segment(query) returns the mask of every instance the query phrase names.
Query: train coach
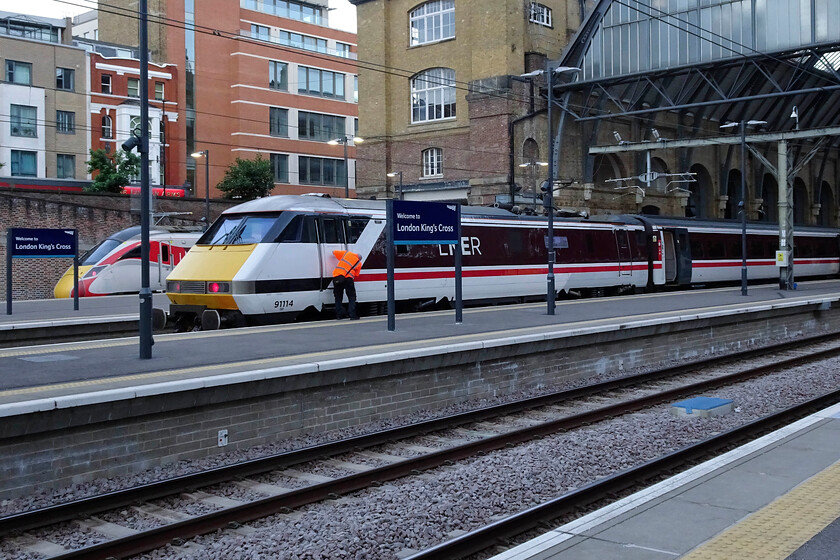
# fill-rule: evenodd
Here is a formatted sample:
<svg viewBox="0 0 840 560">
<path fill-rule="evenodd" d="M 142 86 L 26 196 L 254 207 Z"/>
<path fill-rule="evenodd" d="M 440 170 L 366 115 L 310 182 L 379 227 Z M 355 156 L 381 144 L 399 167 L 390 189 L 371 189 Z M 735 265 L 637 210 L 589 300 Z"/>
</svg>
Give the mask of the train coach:
<svg viewBox="0 0 840 560">
<path fill-rule="evenodd" d="M 386 297 L 385 201 L 333 199 L 327 197 L 282 195 L 253 200 L 225 211 L 168 277 L 166 286 L 171 316 L 185 329 L 195 325 L 205 329 L 291 320 L 303 313 L 323 311 L 332 307 L 331 273 L 336 263 L 333 250 L 346 248 L 361 255 L 364 263 L 356 284 L 360 309 L 382 314 Z M 555 284 L 559 294 L 600 295 L 701 283 L 735 281 L 740 278 L 740 250 L 733 252 L 732 239 L 740 239 L 739 223 L 703 222 L 639 216 L 609 216 L 591 220 L 558 218 L 555 222 Z M 543 217 L 520 216 L 497 208 L 462 207 L 463 296 L 466 302 L 495 301 L 526 301 L 544 298 L 547 272 L 547 220 Z M 419 309 L 454 300 L 453 247 L 448 245 L 398 247 L 395 265 L 395 293 L 399 309 Z M 797 247 L 810 254 L 804 267 L 797 266 L 798 276 L 835 275 L 840 267 L 838 230 L 809 230 L 797 233 Z M 750 226 L 750 247 L 761 247 L 760 257 L 750 260 L 750 279 L 777 277 L 772 228 Z"/>
<path fill-rule="evenodd" d="M 141 247 L 140 226 L 134 226 L 115 233 L 93 247 L 80 257 L 78 270 L 79 280 L 79 297 L 99 296 L 139 292 L 141 281 Z M 150 286 L 153 291 L 160 291 L 164 289 L 167 276 L 183 258 L 201 235 L 197 232 L 155 227 L 150 229 Z M 73 267 L 69 267 L 54 288 L 54 297 L 59 298 L 73 297 Z"/>
</svg>

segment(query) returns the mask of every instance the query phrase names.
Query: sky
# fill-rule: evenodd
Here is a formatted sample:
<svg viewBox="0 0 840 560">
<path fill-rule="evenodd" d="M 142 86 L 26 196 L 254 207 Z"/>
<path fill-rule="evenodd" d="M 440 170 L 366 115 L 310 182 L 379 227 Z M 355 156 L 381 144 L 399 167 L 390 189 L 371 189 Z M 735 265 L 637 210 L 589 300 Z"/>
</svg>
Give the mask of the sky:
<svg viewBox="0 0 840 560">
<path fill-rule="evenodd" d="M 26 0 L 24 8 L 5 6 L 1 9 L 8 11 L 18 11 L 32 15 L 57 18 L 62 18 L 68 16 L 72 17 L 95 7 L 96 2 L 91 0 L 68 0 L 64 1 L 52 0 Z M 333 27 L 349 31 L 356 32 L 356 19 L 355 8 L 346 0 L 329 0 L 329 6 L 335 9 L 328 14 Z"/>
</svg>

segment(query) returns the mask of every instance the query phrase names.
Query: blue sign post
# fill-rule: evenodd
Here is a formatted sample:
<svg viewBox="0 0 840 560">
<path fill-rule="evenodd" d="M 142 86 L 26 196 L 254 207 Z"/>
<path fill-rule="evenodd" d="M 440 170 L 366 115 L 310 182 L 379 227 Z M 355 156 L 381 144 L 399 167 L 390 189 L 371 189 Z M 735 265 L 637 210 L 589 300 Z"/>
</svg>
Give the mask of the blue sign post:
<svg viewBox="0 0 840 560">
<path fill-rule="evenodd" d="M 395 331 L 395 245 L 426 245 L 430 244 L 455 245 L 455 277 L 456 323 L 462 323 L 462 253 L 460 240 L 461 204 L 409 201 L 388 199 L 386 209 L 386 242 L 388 331 Z"/>
<path fill-rule="evenodd" d="M 6 273 L 7 315 L 12 315 L 12 259 L 19 258 L 74 258 L 74 310 L 79 310 L 78 291 L 78 232 L 74 229 L 15 228 L 8 228 L 7 232 L 6 261 Z"/>
</svg>

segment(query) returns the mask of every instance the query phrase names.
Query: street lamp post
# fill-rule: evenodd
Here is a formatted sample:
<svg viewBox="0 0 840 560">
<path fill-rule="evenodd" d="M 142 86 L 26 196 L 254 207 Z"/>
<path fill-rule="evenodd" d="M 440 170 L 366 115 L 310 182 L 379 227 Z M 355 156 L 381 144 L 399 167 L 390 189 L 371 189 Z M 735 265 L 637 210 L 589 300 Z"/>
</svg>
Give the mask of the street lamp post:
<svg viewBox="0 0 840 560">
<path fill-rule="evenodd" d="M 741 239 L 742 259 L 741 282 L 741 294 L 744 296 L 748 295 L 747 282 L 748 277 L 747 266 L 747 251 L 746 218 L 747 213 L 746 206 L 746 135 L 745 133 L 747 125 L 754 126 L 767 123 L 764 121 L 750 120 L 748 121 L 742 120 L 739 122 L 731 122 L 720 126 L 721 129 L 728 128 L 739 127 L 741 138 L 740 162 L 741 168 L 741 200 L 739 206 L 741 214 L 741 220 L 742 230 Z"/>
<path fill-rule="evenodd" d="M 347 149 L 347 145 L 351 140 L 355 144 L 361 143 L 365 140 L 362 138 L 353 136 L 353 137 L 345 135 L 339 138 L 328 141 L 328 145 L 335 145 L 342 144 L 344 147 L 343 151 L 345 178 L 345 198 L 349 198 L 349 170 Z"/>
<path fill-rule="evenodd" d="M 555 62 L 547 60 L 545 73 L 547 80 L 547 110 L 548 152 L 549 156 L 548 167 L 548 189 L 544 196 L 543 202 L 548 214 L 548 262 L 547 285 L 547 315 L 555 315 L 556 298 L 554 268 L 555 260 L 554 235 L 554 219 L 553 197 L 555 166 L 555 160 L 553 148 L 554 144 L 554 139 L 552 131 L 552 107 L 554 103 L 553 94 L 553 79 L 555 74 L 574 72 L 581 72 L 580 68 L 559 65 Z"/>
<path fill-rule="evenodd" d="M 209 197 L 209 150 L 205 148 L 205 150 L 197 152 L 191 154 L 192 157 L 197 159 L 203 157 L 205 160 L 205 181 L 206 185 L 205 198 L 205 232 L 209 227 L 209 216 L 210 212 Z"/>
<path fill-rule="evenodd" d="M 539 167 L 544 167 L 550 165 L 546 162 L 538 162 L 532 160 L 532 161 L 525 163 L 519 165 L 520 168 L 530 168 L 532 177 L 531 178 L 533 186 L 533 201 L 534 213 L 536 216 L 537 210 L 537 197 L 536 174 L 536 169 Z"/>
<path fill-rule="evenodd" d="M 390 172 L 386 174 L 388 177 L 392 177 L 399 176 L 399 183 L 397 197 L 399 200 L 403 200 L 403 193 L 402 189 L 403 185 L 403 171 L 397 171 L 395 172 Z"/>
</svg>

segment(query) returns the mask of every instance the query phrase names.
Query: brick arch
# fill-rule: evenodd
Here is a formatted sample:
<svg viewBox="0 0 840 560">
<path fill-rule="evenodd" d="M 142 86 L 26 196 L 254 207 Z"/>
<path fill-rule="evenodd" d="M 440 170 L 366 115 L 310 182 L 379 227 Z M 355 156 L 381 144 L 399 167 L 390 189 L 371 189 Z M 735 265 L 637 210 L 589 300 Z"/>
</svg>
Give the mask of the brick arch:
<svg viewBox="0 0 840 560">
<path fill-rule="evenodd" d="M 740 219 L 739 208 L 739 204 L 741 201 L 741 172 L 736 169 L 730 169 L 727 179 L 726 192 L 728 198 L 725 209 L 724 218 L 729 219 Z M 749 192 L 747 186 L 747 191 L 745 195 L 746 200 L 749 201 Z"/>
<path fill-rule="evenodd" d="M 539 144 L 535 139 L 528 137 L 523 142 L 521 152 L 523 162 L 540 161 L 540 151 Z"/>
<path fill-rule="evenodd" d="M 713 187 L 711 175 L 704 165 L 700 164 L 695 164 L 690 168 L 690 172 L 694 174 L 695 183 L 686 183 L 685 187 L 690 191 L 689 198 L 685 211 L 687 217 L 709 218 L 715 215 L 712 211 L 713 198 L 711 195 L 713 191 Z"/>
<path fill-rule="evenodd" d="M 626 176 L 624 167 L 620 159 L 613 154 L 600 154 L 595 156 L 593 170 L 593 182 L 597 186 L 604 186 L 607 179 L 612 179 Z"/>
<path fill-rule="evenodd" d="M 762 202 L 760 219 L 763 221 L 777 222 L 779 218 L 778 211 L 778 184 L 774 175 L 770 173 L 765 173 L 762 178 L 761 191 Z"/>
<path fill-rule="evenodd" d="M 807 188 L 804 181 L 799 177 L 795 177 L 793 187 L 793 195 L 794 207 L 793 212 L 794 220 L 794 224 L 804 225 L 809 223 L 810 207 L 810 203 Z"/>
<path fill-rule="evenodd" d="M 835 199 L 833 190 L 827 182 L 823 181 L 820 186 L 819 202 L 821 206 L 817 221 L 817 225 L 829 227 L 837 225 L 836 220 Z"/>
</svg>

